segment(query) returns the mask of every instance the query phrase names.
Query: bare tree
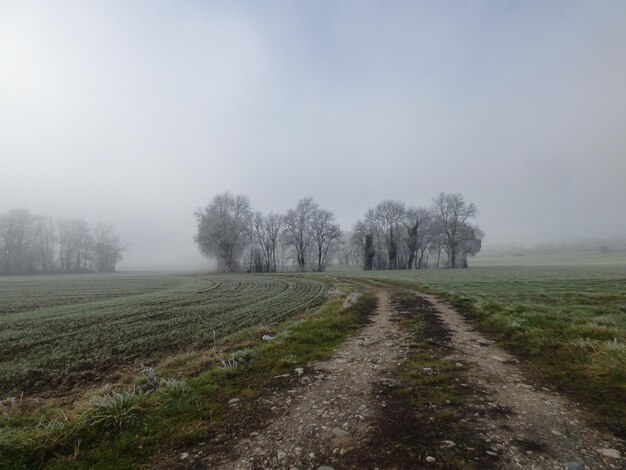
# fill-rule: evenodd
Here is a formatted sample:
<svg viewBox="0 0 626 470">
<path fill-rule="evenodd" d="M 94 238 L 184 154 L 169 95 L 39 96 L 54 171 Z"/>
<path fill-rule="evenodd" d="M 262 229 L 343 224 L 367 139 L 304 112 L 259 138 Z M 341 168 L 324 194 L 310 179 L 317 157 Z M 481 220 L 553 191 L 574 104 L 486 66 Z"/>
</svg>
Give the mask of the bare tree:
<svg viewBox="0 0 626 470">
<path fill-rule="evenodd" d="M 275 213 L 271 213 L 265 216 L 259 211 L 255 213 L 253 220 L 253 226 L 257 241 L 261 249 L 264 258 L 262 270 L 268 272 L 276 272 L 277 268 L 277 258 L 276 251 L 278 246 L 279 238 L 283 224 L 283 217 Z"/>
<path fill-rule="evenodd" d="M 79 272 L 87 269 L 87 263 L 90 249 L 93 241 L 88 224 L 82 219 L 72 219 L 58 222 L 59 238 L 59 244 L 61 267 L 61 272 Z"/>
<path fill-rule="evenodd" d="M 342 234 L 340 227 L 335 221 L 335 216 L 332 211 L 323 209 L 318 209 L 312 212 L 311 225 L 312 237 L 315 243 L 317 253 L 317 271 L 321 272 L 325 270 L 326 262 L 329 251 L 332 247 L 336 246 L 341 238 Z"/>
<path fill-rule="evenodd" d="M 95 265 L 98 272 L 114 272 L 116 267 L 116 263 L 122 260 L 122 253 L 124 249 L 120 243 L 119 237 L 114 234 L 112 225 L 103 222 L 99 222 L 94 229 L 93 246 L 93 250 L 95 261 Z"/>
<path fill-rule="evenodd" d="M 467 235 L 467 226 L 468 220 L 475 217 L 478 212 L 473 203 L 467 204 L 464 199 L 463 195 L 459 193 L 448 194 L 444 193 L 440 193 L 433 201 L 433 212 L 437 220 L 437 223 L 443 233 L 445 242 L 445 247 L 448 257 L 448 266 L 452 268 L 462 267 L 463 263 L 459 263 L 459 255 L 463 247 L 461 243 Z M 473 233 L 477 236 L 477 231 Z"/>
<path fill-rule="evenodd" d="M 51 218 L 40 215 L 33 215 L 27 210 L 19 209 L 0 216 L 0 274 L 28 274 L 62 272 L 87 272 L 93 270 L 98 253 L 94 241 L 94 236 L 99 230 L 92 232 L 88 224 L 83 219 L 61 220 L 56 225 Z M 114 270 L 116 262 L 120 260 L 122 250 L 118 237 L 112 233 L 112 229 L 108 229 L 108 261 L 106 270 Z M 57 240 L 58 242 L 58 260 L 57 255 Z"/>
<path fill-rule="evenodd" d="M 290 209 L 284 217 L 284 225 L 283 238 L 286 244 L 292 247 L 295 252 L 297 265 L 300 271 L 305 271 L 306 267 L 307 252 L 313 236 L 311 224 L 313 214 L 318 210 L 318 206 L 311 197 L 300 199 L 295 209 Z"/>
<path fill-rule="evenodd" d="M 252 215 L 248 197 L 243 195 L 233 195 L 227 192 L 215 196 L 210 204 L 203 209 L 198 209 L 195 214 L 197 221 L 197 233 L 194 238 L 204 256 L 213 256 L 217 258 L 220 268 L 225 271 L 237 271 L 240 267 L 240 258 L 246 246 L 250 228 Z"/>
<path fill-rule="evenodd" d="M 421 207 L 409 207 L 406 211 L 403 223 L 406 231 L 406 246 L 409 253 L 407 266 L 407 269 L 413 269 L 414 264 L 417 269 L 423 268 L 423 260 L 425 252 L 429 246 L 432 233 L 432 217 L 431 213 L 428 209 Z"/>
<path fill-rule="evenodd" d="M 398 269 L 398 248 L 400 237 L 400 224 L 405 214 L 405 204 L 399 201 L 385 200 L 378 204 L 375 209 L 375 217 L 381 229 L 387 246 L 388 262 L 388 269 Z"/>
<path fill-rule="evenodd" d="M 275 213 L 269 213 L 265 218 L 265 232 L 268 243 L 269 252 L 271 261 L 270 270 L 272 272 L 276 272 L 277 268 L 277 252 L 281 231 L 284 225 L 284 218 L 282 215 Z"/>
<path fill-rule="evenodd" d="M 427 267 L 429 252 L 435 254 L 439 268 L 442 250 L 446 253 L 449 267 L 467 267 L 467 256 L 473 256 L 480 250 L 483 231 L 467 222 L 478 214 L 474 204 L 466 204 L 461 194 L 441 194 L 434 199 L 432 210 L 421 207 L 406 207 L 402 202 L 390 200 L 383 201 L 367 211 L 363 219 L 358 221 L 354 226 L 352 239 L 353 243 L 358 249 L 365 269 L 421 269 Z"/>
<path fill-rule="evenodd" d="M 24 274 L 28 272 L 29 239 L 31 236 L 33 215 L 27 209 L 18 209 L 5 214 L 0 217 L 0 236 L 3 242 L 5 272 L 8 274 Z"/>
</svg>

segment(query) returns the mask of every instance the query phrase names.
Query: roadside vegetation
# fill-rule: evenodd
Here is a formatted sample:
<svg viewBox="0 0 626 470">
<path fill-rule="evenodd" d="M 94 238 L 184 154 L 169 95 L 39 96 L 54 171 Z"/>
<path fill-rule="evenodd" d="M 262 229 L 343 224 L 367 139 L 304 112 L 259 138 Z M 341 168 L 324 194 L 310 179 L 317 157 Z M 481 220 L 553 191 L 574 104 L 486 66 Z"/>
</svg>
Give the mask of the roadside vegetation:
<svg viewBox="0 0 626 470">
<path fill-rule="evenodd" d="M 214 347 L 171 356 L 153 369 L 144 370 L 129 383 L 106 387 L 87 393 L 72 404 L 63 406 L 61 401 L 50 400 L 24 406 L 17 402 L 3 404 L 0 435 L 0 468 L 107 468 L 110 462 L 115 462 L 116 468 L 131 468 L 139 464 L 167 459 L 173 450 L 181 451 L 214 433 L 225 430 L 233 424 L 225 419 L 234 400 L 243 408 L 269 384 L 275 382 L 274 377 L 294 373 L 294 368 L 325 358 L 367 318 L 377 305 L 374 296 L 365 294 L 351 307 L 342 310 L 343 297 L 333 298 L 320 307 L 287 322 L 246 329 L 217 342 Z M 270 341 L 262 340 L 265 335 L 272 337 Z"/>
</svg>

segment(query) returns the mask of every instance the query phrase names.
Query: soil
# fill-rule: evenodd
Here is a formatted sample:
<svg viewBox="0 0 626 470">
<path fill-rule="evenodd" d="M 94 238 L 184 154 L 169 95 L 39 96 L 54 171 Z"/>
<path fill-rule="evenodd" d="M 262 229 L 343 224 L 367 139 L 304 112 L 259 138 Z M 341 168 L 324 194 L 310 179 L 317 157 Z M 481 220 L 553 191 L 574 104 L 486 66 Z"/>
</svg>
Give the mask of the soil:
<svg viewBox="0 0 626 470">
<path fill-rule="evenodd" d="M 426 321 L 444 344 L 438 351 L 459 366 L 465 397 L 454 412 L 459 418 L 453 441 L 432 430 L 432 416 L 417 412 L 397 391 L 403 384 L 398 372 L 411 355 L 411 335 L 400 320 L 403 313 L 391 300 L 391 288 L 376 288 L 378 306 L 376 312 L 354 337 L 345 342 L 331 359 L 274 379 L 274 383 L 254 402 L 237 401 L 232 404 L 232 417 L 227 433 L 211 436 L 194 448 L 171 455 L 166 462 L 167 468 L 230 469 L 407 468 L 625 469 L 626 444 L 616 437 L 592 426 L 579 405 L 533 381 L 526 372 L 527 366 L 486 338 L 454 308 L 431 296 L 415 293 L 419 301 L 429 305 Z M 443 446 L 460 457 L 458 461 L 434 458 Z"/>
</svg>

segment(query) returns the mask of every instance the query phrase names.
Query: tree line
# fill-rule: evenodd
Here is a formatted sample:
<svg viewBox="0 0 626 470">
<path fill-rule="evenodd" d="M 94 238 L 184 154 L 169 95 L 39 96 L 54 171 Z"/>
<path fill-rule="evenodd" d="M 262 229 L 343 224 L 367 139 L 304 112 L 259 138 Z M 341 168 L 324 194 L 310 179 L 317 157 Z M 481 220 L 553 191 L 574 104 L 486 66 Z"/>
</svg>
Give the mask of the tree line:
<svg viewBox="0 0 626 470">
<path fill-rule="evenodd" d="M 342 264 L 361 264 L 364 269 L 423 269 L 431 266 L 457 268 L 467 267 L 469 257 L 479 253 L 484 234 L 478 226 L 472 223 L 478 212 L 474 204 L 466 203 L 462 195 L 441 193 L 434 198 L 430 207 L 412 207 L 399 201 L 385 200 L 366 212 L 363 218 L 356 223 L 350 236 L 343 233 L 332 210 L 322 208 L 310 197 L 299 200 L 295 207 L 282 214 L 253 211 L 247 196 L 231 194 L 227 192 L 215 196 L 205 208 L 196 210 L 197 232 L 194 238 L 203 255 L 217 259 L 219 270 L 227 271 L 272 272 L 292 267 L 301 271 L 323 271 L 333 257 Z"/>
<path fill-rule="evenodd" d="M 476 255 L 480 251 L 484 232 L 476 225 L 470 222 L 479 214 L 474 204 L 465 202 L 463 195 L 456 193 L 449 194 L 441 193 L 432 202 L 431 207 L 419 207 L 407 206 L 401 201 L 385 200 L 367 211 L 362 219 L 355 224 L 351 242 L 356 258 L 360 260 L 365 270 L 380 269 L 423 269 L 433 265 L 437 267 L 464 268 L 468 267 L 468 257 Z"/>
<path fill-rule="evenodd" d="M 274 272 L 290 265 L 301 271 L 311 270 L 324 271 L 330 255 L 341 239 L 342 233 L 332 211 L 322 208 L 311 197 L 300 199 L 295 207 L 282 214 L 253 211 L 247 196 L 231 194 L 227 192 L 216 196 L 205 208 L 196 210 L 197 232 L 194 238 L 204 256 L 217 258 L 219 270 L 227 271 Z"/>
<path fill-rule="evenodd" d="M 96 272 L 114 272 L 117 262 L 122 259 L 123 248 L 111 225 L 103 222 L 91 227 L 83 219 L 55 220 L 48 216 L 33 214 L 25 209 L 16 209 L 0 216 L 0 274 L 5 275 Z"/>
</svg>

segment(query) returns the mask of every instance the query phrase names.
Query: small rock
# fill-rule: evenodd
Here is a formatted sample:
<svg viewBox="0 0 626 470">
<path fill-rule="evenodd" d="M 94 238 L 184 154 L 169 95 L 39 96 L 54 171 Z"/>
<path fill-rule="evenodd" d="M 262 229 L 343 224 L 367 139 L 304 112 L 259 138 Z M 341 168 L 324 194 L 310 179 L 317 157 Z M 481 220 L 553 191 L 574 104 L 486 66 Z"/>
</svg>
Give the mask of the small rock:
<svg viewBox="0 0 626 470">
<path fill-rule="evenodd" d="M 584 464 L 576 462 L 567 462 L 563 464 L 564 469 L 567 470 L 584 470 L 585 468 Z"/>
<path fill-rule="evenodd" d="M 462 368 L 465 366 L 462 363 L 458 362 L 454 364 L 456 365 L 455 366 L 458 368 Z"/>
<path fill-rule="evenodd" d="M 492 451 L 486 451 L 486 454 L 492 456 L 497 456 L 497 453 Z"/>
<path fill-rule="evenodd" d="M 506 362 L 506 359 L 496 355 L 492 355 L 491 358 L 499 362 L 504 363 Z"/>
<path fill-rule="evenodd" d="M 433 463 L 437 460 L 435 458 L 431 456 L 427 456 L 426 459 L 427 462 L 429 463 Z"/>
<path fill-rule="evenodd" d="M 275 338 L 270 335 L 263 335 L 262 338 L 262 340 L 266 341 L 270 341 L 274 339 Z"/>
<path fill-rule="evenodd" d="M 180 460 L 185 460 L 189 458 L 189 453 L 185 452 L 184 452 L 180 454 Z"/>
<path fill-rule="evenodd" d="M 238 398 L 233 398 L 229 400 L 228 403 L 230 405 L 237 403 L 240 399 Z"/>
<path fill-rule="evenodd" d="M 349 436 L 349 433 L 341 428 L 336 427 L 332 429 L 332 433 L 337 437 L 345 437 Z"/>
<path fill-rule="evenodd" d="M 597 452 L 606 457 L 612 458 L 619 459 L 621 458 L 621 454 L 618 450 L 614 449 L 606 448 L 599 448 L 601 449 L 597 449 Z"/>
<path fill-rule="evenodd" d="M 444 448 L 449 448 L 454 447 L 456 446 L 455 442 L 454 442 L 450 440 L 443 440 L 442 443 L 441 447 Z"/>
<path fill-rule="evenodd" d="M 295 367 L 295 371 L 298 375 L 302 375 L 304 373 L 304 369 L 300 367 L 296 368 Z"/>
<path fill-rule="evenodd" d="M 348 450 L 344 449 L 346 448 L 341 448 L 339 451 L 339 455 L 342 456 L 344 456 L 347 452 L 348 454 Z"/>
</svg>

